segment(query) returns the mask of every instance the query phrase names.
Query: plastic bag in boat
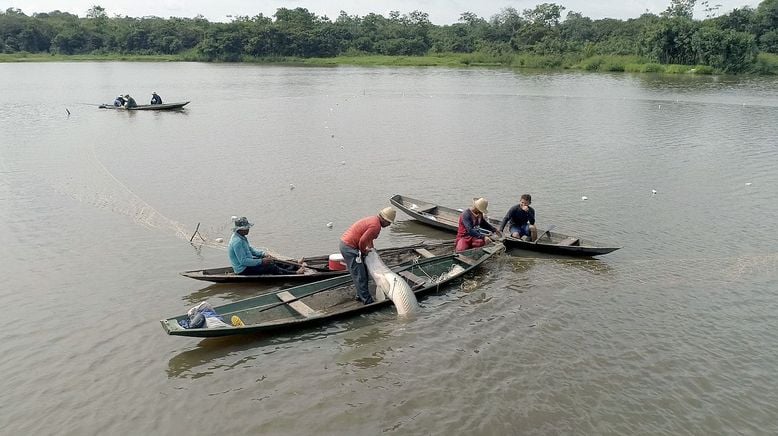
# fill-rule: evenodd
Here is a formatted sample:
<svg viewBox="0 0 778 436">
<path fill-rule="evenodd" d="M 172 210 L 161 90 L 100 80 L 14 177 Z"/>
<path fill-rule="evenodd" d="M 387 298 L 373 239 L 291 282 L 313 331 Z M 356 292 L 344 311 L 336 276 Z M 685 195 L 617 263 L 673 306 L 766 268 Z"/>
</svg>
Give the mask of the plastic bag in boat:
<svg viewBox="0 0 778 436">
<path fill-rule="evenodd" d="M 370 275 L 376 284 L 376 301 L 383 301 L 386 295 L 393 302 L 399 315 L 416 312 L 420 309 L 415 295 L 406 281 L 389 269 L 383 262 L 375 250 L 371 250 L 365 258 L 365 264 Z"/>
<path fill-rule="evenodd" d="M 206 300 L 189 309 L 187 313 L 189 317 L 189 328 L 201 328 L 203 323 L 200 318 L 204 318 L 204 323 L 206 328 L 217 328 L 228 327 L 229 325 L 224 322 L 220 315 L 218 315 L 210 304 Z"/>
</svg>

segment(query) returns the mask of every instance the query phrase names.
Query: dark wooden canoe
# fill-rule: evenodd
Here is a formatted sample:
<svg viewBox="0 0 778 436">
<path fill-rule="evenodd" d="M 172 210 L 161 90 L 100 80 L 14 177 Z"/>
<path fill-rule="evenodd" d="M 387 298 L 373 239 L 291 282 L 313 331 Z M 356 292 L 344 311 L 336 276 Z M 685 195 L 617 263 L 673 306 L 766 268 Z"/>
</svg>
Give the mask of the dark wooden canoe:
<svg viewBox="0 0 778 436">
<path fill-rule="evenodd" d="M 508 236 L 504 238 L 503 242 L 508 249 L 519 249 L 558 255 L 585 257 L 597 256 L 609 253 L 620 248 L 601 245 L 596 242 L 565 234 L 549 231 L 544 232 L 539 228 L 540 236 L 536 242 L 526 241 Z M 456 232 L 458 228 L 458 221 L 463 209 L 454 209 L 445 207 L 432 203 L 400 195 L 394 195 L 390 200 L 393 205 L 415 219 L 423 223 L 443 230 Z M 489 222 L 496 227 L 500 225 L 500 220 L 487 218 Z"/>
<path fill-rule="evenodd" d="M 328 265 L 329 255 L 316 256 L 302 258 L 313 273 L 307 274 L 272 275 L 239 275 L 234 273 L 232 267 L 224 267 L 208 269 L 187 271 L 179 273 L 183 276 L 198 280 L 220 283 L 255 282 L 289 282 L 293 281 L 299 283 L 310 282 L 348 274 L 346 270 L 330 270 Z M 397 265 L 406 261 L 419 258 L 451 253 L 454 251 L 454 241 L 423 243 L 401 247 L 397 247 L 377 250 L 383 261 L 388 266 Z"/>
<path fill-rule="evenodd" d="M 131 111 L 142 110 L 170 110 L 181 109 L 191 101 L 187 101 L 185 102 L 166 103 L 157 105 L 139 105 L 133 108 L 117 107 L 112 104 L 103 104 L 98 107 L 104 109 L 127 110 Z"/>
<path fill-rule="evenodd" d="M 302 285 L 215 307 L 215 311 L 229 324 L 233 315 L 238 316 L 245 325 L 238 327 L 184 329 L 177 321 L 188 319 L 186 314 L 160 321 L 164 330 L 170 335 L 198 337 L 210 337 L 231 336 L 274 331 L 287 332 L 297 328 L 325 323 L 333 320 L 376 310 L 392 304 L 389 299 L 365 305 L 355 300 L 356 291 L 351 276 L 342 276 Z M 391 269 L 405 279 L 418 296 L 437 289 L 453 280 L 463 276 L 495 255 L 504 251 L 505 247 L 501 244 L 491 244 L 485 247 L 470 250 L 457 254 L 450 254 L 410 261 Z M 371 282 L 371 293 L 375 295 L 375 285 Z M 461 266 L 455 272 L 451 269 L 456 265 Z"/>
</svg>

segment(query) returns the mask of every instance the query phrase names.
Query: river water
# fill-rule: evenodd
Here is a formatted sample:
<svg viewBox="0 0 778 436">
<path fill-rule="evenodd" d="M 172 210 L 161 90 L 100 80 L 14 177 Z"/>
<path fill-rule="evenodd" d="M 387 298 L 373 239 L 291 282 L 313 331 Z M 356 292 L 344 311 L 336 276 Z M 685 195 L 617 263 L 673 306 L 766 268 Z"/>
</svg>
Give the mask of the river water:
<svg viewBox="0 0 778 436">
<path fill-rule="evenodd" d="M 493 69 L 383 68 L 321 68 L 183 63 L 84 63 L 0 64 L 0 301 L 4 309 L 0 343 L 0 421 L 6 434 L 478 434 L 751 434 L 778 434 L 778 236 L 778 79 L 766 78 L 540 73 Z M 226 253 L 214 238 L 229 238 L 231 215 L 244 215 L 257 223 L 250 235 L 252 243 L 289 256 L 335 253 L 340 234 L 356 219 L 376 213 L 396 193 L 462 208 L 475 196 L 488 197 L 492 216 L 501 216 L 524 193 L 532 193 L 540 225 L 624 248 L 595 260 L 504 255 L 462 282 L 424 300 L 420 316 L 402 321 L 391 309 L 283 336 L 204 340 L 166 336 L 158 320 L 182 313 L 202 299 L 218 305 L 270 290 L 242 285 L 208 285 L 178 276 L 179 271 L 227 265 Z M 125 92 L 146 104 L 153 90 L 167 102 L 192 100 L 185 111 L 166 113 L 107 111 L 96 107 Z M 378 248 L 451 236 L 422 226 L 400 213 L 396 224 L 381 232 Z M 197 223 L 208 243 L 189 244 Z"/>
</svg>

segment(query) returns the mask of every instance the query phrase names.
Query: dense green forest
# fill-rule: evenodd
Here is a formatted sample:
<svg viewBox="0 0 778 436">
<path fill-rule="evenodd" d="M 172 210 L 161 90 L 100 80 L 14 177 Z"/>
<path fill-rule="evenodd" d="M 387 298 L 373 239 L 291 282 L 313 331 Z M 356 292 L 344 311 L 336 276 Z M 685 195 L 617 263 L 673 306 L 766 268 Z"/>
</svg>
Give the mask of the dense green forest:
<svg viewBox="0 0 778 436">
<path fill-rule="evenodd" d="M 577 63 L 593 70 L 624 70 L 623 62 L 609 63 L 609 59 L 631 59 L 645 71 L 653 65 L 695 65 L 724 73 L 775 72 L 778 56 L 778 0 L 763 0 L 756 9 L 746 7 L 719 15 L 719 5 L 711 6 L 706 0 L 700 3 L 706 16 L 702 20 L 692 17 L 697 0 L 671 0 L 666 10 L 659 15 L 647 13 L 633 19 L 591 19 L 555 3 L 544 3 L 522 11 L 507 7 L 488 19 L 464 11 L 456 24 L 433 25 L 425 12 L 416 11 L 405 14 L 391 12 L 388 17 L 371 13 L 363 17 L 342 13 L 335 19 L 317 15 L 303 8 L 279 8 L 272 18 L 261 15 L 234 17 L 230 23 L 211 22 L 203 18 L 175 18 L 110 16 L 102 6 L 92 6 L 83 18 L 58 11 L 28 15 L 14 7 L 0 13 L 0 53 L 42 53 L 56 55 L 173 55 L 176 59 L 208 61 L 239 61 L 372 55 L 409 56 L 462 55 L 465 63 L 489 63 L 522 66 L 530 59 L 535 59 L 533 66 L 562 67 Z"/>
</svg>

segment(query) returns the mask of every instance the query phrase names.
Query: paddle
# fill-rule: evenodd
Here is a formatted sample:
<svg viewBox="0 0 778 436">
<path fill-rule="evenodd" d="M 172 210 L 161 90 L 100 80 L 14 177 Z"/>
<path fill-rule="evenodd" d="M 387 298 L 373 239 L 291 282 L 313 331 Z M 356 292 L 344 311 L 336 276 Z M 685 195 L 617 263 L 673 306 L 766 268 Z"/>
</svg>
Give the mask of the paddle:
<svg viewBox="0 0 778 436">
<path fill-rule="evenodd" d="M 542 237 L 555 228 L 557 226 L 552 224 L 544 231 L 539 235 L 533 243 L 537 244 L 538 242 L 541 238 Z"/>
<path fill-rule="evenodd" d="M 299 268 L 303 267 L 312 269 L 313 270 L 323 272 L 330 271 L 329 269 L 325 268 L 314 267 L 303 265 L 303 264 L 292 261 L 279 259 L 275 257 L 272 257 L 272 261 L 275 262 L 292 266 Z"/>
</svg>

